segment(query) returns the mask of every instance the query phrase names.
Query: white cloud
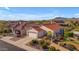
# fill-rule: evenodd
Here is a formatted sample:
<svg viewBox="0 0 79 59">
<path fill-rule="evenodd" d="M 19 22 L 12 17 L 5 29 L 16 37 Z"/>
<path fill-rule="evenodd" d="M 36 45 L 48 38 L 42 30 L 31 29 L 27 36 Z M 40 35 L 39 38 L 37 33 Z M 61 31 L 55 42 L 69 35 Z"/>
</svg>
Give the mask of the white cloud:
<svg viewBox="0 0 79 59">
<path fill-rule="evenodd" d="M 4 7 L 5 9 L 10 10 L 10 8 L 8 7 Z"/>
<path fill-rule="evenodd" d="M 73 14 L 74 17 L 79 17 L 79 13 L 75 13 L 77 14 Z"/>
<path fill-rule="evenodd" d="M 79 13 L 75 13 L 77 14 L 73 14 L 77 16 L 79 15 Z"/>
<path fill-rule="evenodd" d="M 32 14 L 20 13 L 12 13 L 8 11 L 0 10 L 0 19 L 3 20 L 37 20 L 41 19 L 39 20 L 46 19 L 50 19 L 56 17 L 60 17 L 64 15 L 59 14 L 50 13 L 44 14 Z"/>
</svg>

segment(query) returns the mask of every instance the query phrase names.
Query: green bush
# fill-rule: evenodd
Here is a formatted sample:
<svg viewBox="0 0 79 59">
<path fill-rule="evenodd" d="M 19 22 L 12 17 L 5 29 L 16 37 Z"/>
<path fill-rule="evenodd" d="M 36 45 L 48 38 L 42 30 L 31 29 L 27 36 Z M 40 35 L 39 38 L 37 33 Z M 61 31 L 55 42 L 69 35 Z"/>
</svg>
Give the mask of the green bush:
<svg viewBox="0 0 79 59">
<path fill-rule="evenodd" d="M 50 46 L 48 50 L 49 51 L 56 51 L 56 48 L 52 46 Z"/>
<path fill-rule="evenodd" d="M 12 32 L 11 29 L 5 28 L 2 29 L 1 27 L 0 32 L 1 33 L 11 33 Z"/>
<path fill-rule="evenodd" d="M 42 46 L 43 49 L 48 49 L 48 45 L 44 44 Z"/>
<path fill-rule="evenodd" d="M 60 46 L 64 46 L 66 44 L 64 43 L 60 43 Z"/>
<path fill-rule="evenodd" d="M 3 31 L 4 30 L 0 29 L 0 33 L 3 33 Z"/>
<path fill-rule="evenodd" d="M 50 45 L 50 43 L 44 40 L 40 40 L 39 43 L 41 46 L 44 45 Z"/>
<path fill-rule="evenodd" d="M 39 41 L 40 45 L 46 44 L 45 43 L 45 41 L 43 40 L 41 40 Z"/>
<path fill-rule="evenodd" d="M 39 44 L 38 40 L 32 40 L 31 45 L 35 45 Z"/>
<path fill-rule="evenodd" d="M 39 42 L 40 46 L 44 49 L 48 49 L 48 43 L 44 40 L 40 40 Z"/>
<path fill-rule="evenodd" d="M 12 32 L 11 29 L 7 29 L 9 28 L 5 29 L 4 28 L 4 33 L 11 33 Z"/>
<path fill-rule="evenodd" d="M 73 32 L 71 32 L 69 33 L 68 34 L 69 37 L 73 37 Z"/>
</svg>

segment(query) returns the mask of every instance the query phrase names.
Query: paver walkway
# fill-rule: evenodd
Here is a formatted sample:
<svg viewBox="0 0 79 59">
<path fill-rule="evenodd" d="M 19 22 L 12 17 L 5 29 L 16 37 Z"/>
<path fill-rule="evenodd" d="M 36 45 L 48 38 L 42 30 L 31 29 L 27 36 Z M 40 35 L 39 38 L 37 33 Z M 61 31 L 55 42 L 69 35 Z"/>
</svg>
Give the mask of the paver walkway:
<svg viewBox="0 0 79 59">
<path fill-rule="evenodd" d="M 39 51 L 39 50 L 26 45 L 26 44 L 32 40 L 32 39 L 28 37 L 22 38 L 20 40 L 16 41 L 9 40 L 15 37 L 13 37 L 7 36 L 0 39 L 1 40 L 8 43 L 18 47 L 24 49 L 24 50 L 33 51 Z"/>
</svg>

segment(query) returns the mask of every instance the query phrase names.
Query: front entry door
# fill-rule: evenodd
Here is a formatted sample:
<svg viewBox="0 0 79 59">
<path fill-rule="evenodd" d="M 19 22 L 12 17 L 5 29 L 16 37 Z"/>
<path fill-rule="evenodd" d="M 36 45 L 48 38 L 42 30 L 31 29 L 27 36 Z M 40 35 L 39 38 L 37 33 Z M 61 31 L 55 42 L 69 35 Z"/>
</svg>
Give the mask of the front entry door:
<svg viewBox="0 0 79 59">
<path fill-rule="evenodd" d="M 17 37 L 20 37 L 21 36 L 21 32 L 18 30 L 16 30 L 15 33 Z"/>
</svg>

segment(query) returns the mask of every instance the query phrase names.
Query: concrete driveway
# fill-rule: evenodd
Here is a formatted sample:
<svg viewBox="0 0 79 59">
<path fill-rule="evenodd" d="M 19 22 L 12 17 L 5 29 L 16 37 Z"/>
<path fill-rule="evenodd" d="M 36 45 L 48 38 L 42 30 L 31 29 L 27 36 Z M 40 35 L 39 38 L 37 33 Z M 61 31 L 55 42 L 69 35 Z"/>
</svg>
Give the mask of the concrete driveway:
<svg viewBox="0 0 79 59">
<path fill-rule="evenodd" d="M 1 40 L 12 45 L 16 46 L 25 50 L 32 51 L 39 51 L 39 50 L 26 45 L 26 44 L 32 40 L 32 39 L 28 37 L 21 38 L 20 37 L 18 41 L 14 41 L 10 39 L 16 38 L 14 37 L 7 36 L 0 39 Z"/>
</svg>

